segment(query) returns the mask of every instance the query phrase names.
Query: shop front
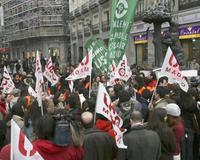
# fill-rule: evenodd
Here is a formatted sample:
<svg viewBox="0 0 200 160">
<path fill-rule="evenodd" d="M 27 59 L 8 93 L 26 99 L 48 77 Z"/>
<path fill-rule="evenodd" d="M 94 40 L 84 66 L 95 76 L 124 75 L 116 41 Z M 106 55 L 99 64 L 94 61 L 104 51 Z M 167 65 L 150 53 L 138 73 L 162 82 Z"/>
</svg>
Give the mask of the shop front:
<svg viewBox="0 0 200 160">
<path fill-rule="evenodd" d="M 180 34 L 179 38 L 181 42 L 182 46 L 184 50 L 185 60 L 187 64 L 188 67 L 189 65 L 189 63 L 195 58 L 200 65 L 200 25 L 191 25 L 186 27 L 181 27 L 179 30 L 179 34 Z"/>
<path fill-rule="evenodd" d="M 136 60 L 136 64 L 144 67 L 148 65 L 148 42 L 147 44 L 148 40 L 147 42 L 148 37 L 147 34 L 139 34 L 141 35 L 137 35 L 133 37 L 135 46 Z"/>
</svg>

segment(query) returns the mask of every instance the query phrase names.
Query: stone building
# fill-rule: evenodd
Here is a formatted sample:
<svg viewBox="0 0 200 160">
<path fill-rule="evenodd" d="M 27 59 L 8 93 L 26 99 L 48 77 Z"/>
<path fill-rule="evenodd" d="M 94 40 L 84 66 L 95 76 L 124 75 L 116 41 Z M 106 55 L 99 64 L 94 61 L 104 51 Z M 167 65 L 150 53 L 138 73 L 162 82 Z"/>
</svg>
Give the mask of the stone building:
<svg viewBox="0 0 200 160">
<path fill-rule="evenodd" d="M 131 30 L 127 47 L 126 52 L 130 64 L 135 64 L 146 66 L 154 66 L 155 63 L 154 46 L 152 42 L 153 38 L 153 24 L 147 24 L 142 21 L 142 15 L 147 8 L 151 5 L 156 2 L 162 2 L 169 3 L 171 9 L 173 20 L 179 23 L 179 38 L 183 47 L 185 56 L 185 61 L 187 62 L 196 57 L 200 64 L 200 1 L 198 0 L 138 0 L 138 5 L 136 10 L 134 23 Z M 70 18 L 70 29 L 71 43 L 70 41 L 71 49 L 71 57 L 72 63 L 77 63 L 81 60 L 85 53 L 84 45 L 86 41 L 92 37 L 94 37 L 98 39 L 102 39 L 105 43 L 105 45 L 108 45 L 109 26 L 110 22 L 112 0 L 69 0 Z M 164 35 L 169 28 L 169 24 L 165 22 L 162 26 L 162 34 Z M 167 46 L 163 45 L 163 57 L 165 53 Z"/>
<path fill-rule="evenodd" d="M 64 12 L 68 11 L 69 7 L 68 0 L 2 0 L 2 3 L 4 11 L 4 16 L 5 40 L 9 45 L 10 52 L 9 54 L 10 58 L 21 59 L 28 57 L 34 57 L 38 49 L 42 55 L 48 57 L 52 55 L 56 57 L 59 62 L 64 63 L 67 61 L 68 48 L 69 36 L 65 32 L 64 22 L 63 20 Z"/>
</svg>

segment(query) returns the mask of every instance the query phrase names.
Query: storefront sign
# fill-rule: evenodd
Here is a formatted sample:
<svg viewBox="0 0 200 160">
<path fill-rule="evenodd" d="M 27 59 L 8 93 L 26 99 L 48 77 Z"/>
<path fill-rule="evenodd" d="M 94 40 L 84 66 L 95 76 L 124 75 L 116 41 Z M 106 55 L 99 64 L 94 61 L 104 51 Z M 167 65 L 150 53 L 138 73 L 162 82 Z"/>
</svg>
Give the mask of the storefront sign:
<svg viewBox="0 0 200 160">
<path fill-rule="evenodd" d="M 179 30 L 179 36 L 180 34 L 179 38 L 182 39 L 196 38 L 200 38 L 200 25 L 196 26 L 192 26 L 181 28 Z"/>
<path fill-rule="evenodd" d="M 140 34 L 142 35 L 138 35 L 133 37 L 134 39 L 134 44 L 140 44 L 147 43 L 148 36 L 145 34 Z"/>
</svg>

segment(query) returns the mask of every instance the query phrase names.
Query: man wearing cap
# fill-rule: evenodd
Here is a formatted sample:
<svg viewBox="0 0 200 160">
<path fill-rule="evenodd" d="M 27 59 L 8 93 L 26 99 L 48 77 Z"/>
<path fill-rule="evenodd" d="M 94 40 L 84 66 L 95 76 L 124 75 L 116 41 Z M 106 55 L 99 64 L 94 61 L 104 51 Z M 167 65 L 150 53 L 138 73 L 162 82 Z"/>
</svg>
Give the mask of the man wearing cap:
<svg viewBox="0 0 200 160">
<path fill-rule="evenodd" d="M 183 122 L 180 116 L 181 115 L 181 111 L 178 105 L 174 103 L 171 103 L 167 105 L 165 109 L 166 109 L 167 113 L 167 122 L 169 126 L 170 127 L 171 127 L 176 139 L 176 151 L 174 156 L 174 160 L 180 160 L 181 158 L 181 142 L 183 141 L 184 137 L 185 131 L 184 127 Z"/>
</svg>

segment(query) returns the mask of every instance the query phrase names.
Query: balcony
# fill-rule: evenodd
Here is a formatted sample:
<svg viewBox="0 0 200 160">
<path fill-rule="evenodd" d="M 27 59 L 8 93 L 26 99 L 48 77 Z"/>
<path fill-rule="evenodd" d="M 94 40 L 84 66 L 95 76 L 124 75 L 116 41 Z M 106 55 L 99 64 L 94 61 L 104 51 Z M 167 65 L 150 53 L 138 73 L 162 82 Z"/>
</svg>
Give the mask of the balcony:
<svg viewBox="0 0 200 160">
<path fill-rule="evenodd" d="M 83 38 L 83 34 L 82 30 L 78 30 L 78 39 L 82 39 Z"/>
<path fill-rule="evenodd" d="M 77 17 L 81 15 L 81 9 L 79 7 L 75 9 L 75 16 Z"/>
<path fill-rule="evenodd" d="M 99 4 L 102 4 L 109 1 L 110 0 L 99 0 Z"/>
<path fill-rule="evenodd" d="M 92 33 L 95 34 L 99 34 L 99 24 L 94 24 L 96 25 L 92 25 Z"/>
<path fill-rule="evenodd" d="M 89 8 L 92 9 L 98 6 L 98 0 L 90 0 L 89 3 Z"/>
<path fill-rule="evenodd" d="M 90 29 L 88 28 L 84 28 L 84 36 L 86 37 L 90 36 Z"/>
<path fill-rule="evenodd" d="M 102 31 L 104 32 L 109 31 L 110 27 L 108 22 L 107 21 L 103 21 L 102 24 Z"/>
<path fill-rule="evenodd" d="M 179 10 L 183 10 L 196 7 L 200 6 L 200 1 L 199 0 L 193 1 L 189 0 L 186 2 L 182 2 L 179 0 Z"/>
<path fill-rule="evenodd" d="M 86 13 L 89 9 L 89 3 L 87 2 L 85 3 L 81 6 L 82 12 L 82 13 Z"/>
<path fill-rule="evenodd" d="M 71 34 L 71 38 L 72 40 L 76 40 L 76 36 L 75 32 L 72 32 Z"/>
</svg>

